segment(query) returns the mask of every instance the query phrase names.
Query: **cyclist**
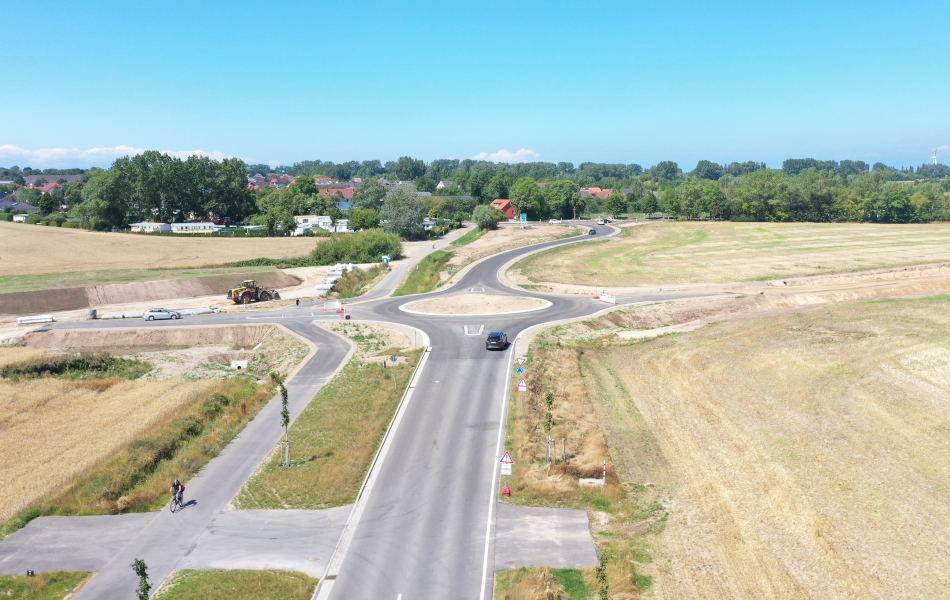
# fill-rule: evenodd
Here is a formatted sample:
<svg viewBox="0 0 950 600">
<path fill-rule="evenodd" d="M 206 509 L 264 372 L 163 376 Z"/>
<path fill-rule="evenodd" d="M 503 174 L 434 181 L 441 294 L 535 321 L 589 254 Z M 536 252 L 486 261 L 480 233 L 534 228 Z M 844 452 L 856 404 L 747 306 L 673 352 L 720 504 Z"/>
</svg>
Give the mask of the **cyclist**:
<svg viewBox="0 0 950 600">
<path fill-rule="evenodd" d="M 182 504 L 183 494 L 185 487 L 177 478 L 171 486 L 171 490 L 173 495 L 173 500 L 177 500 L 180 506 Z"/>
</svg>

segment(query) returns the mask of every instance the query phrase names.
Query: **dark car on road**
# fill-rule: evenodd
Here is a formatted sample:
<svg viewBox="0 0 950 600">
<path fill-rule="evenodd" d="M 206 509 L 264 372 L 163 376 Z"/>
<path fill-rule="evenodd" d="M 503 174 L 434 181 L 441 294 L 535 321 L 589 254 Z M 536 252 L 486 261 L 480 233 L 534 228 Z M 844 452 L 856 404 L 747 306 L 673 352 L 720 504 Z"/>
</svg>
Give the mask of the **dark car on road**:
<svg viewBox="0 0 950 600">
<path fill-rule="evenodd" d="M 589 231 L 589 235 L 594 235 L 596 234 L 596 230 L 592 228 Z"/>
<path fill-rule="evenodd" d="M 501 332 L 490 332 L 486 341 L 486 349 L 489 350 L 495 348 L 503 350 L 507 348 L 507 337 L 505 333 Z"/>
</svg>

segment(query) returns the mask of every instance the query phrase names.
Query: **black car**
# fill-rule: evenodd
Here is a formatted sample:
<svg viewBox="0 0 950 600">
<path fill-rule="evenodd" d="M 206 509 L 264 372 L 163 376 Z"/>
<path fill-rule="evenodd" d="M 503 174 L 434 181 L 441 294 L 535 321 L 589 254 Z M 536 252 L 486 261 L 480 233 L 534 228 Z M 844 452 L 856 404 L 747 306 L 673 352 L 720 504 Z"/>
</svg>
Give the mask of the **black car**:
<svg viewBox="0 0 950 600">
<path fill-rule="evenodd" d="M 486 351 L 495 348 L 503 350 L 507 348 L 507 337 L 505 333 L 501 332 L 490 332 L 486 341 Z"/>
<path fill-rule="evenodd" d="M 594 235 L 596 234 L 596 230 L 592 228 L 589 231 L 589 235 Z"/>
</svg>

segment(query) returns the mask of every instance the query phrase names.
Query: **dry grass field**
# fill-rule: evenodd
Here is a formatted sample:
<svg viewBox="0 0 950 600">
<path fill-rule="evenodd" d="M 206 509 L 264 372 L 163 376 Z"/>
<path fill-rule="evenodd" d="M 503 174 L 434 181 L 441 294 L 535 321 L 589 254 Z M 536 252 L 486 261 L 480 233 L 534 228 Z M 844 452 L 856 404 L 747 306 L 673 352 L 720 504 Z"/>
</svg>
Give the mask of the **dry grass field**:
<svg viewBox="0 0 950 600">
<path fill-rule="evenodd" d="M 592 527 L 601 549 L 620 542 L 642 547 L 635 569 L 654 578 L 650 597 L 704 599 L 950 598 L 950 396 L 950 298 L 936 297 L 928 299 L 833 305 L 768 317 L 755 317 L 626 346 L 583 350 L 579 364 L 593 407 L 603 426 L 612 461 L 629 494 L 651 495 L 666 517 L 633 524 L 617 511 Z"/>
<path fill-rule="evenodd" d="M 950 257 L 950 224 L 904 225 L 694 222 L 672 222 L 629 227 L 629 236 L 615 240 L 574 244 L 536 254 L 516 263 L 507 273 L 518 283 L 549 282 L 590 286 L 596 284 L 609 287 L 665 284 L 719 283 L 777 279 L 796 276 L 826 274 L 947 261 Z"/>
<path fill-rule="evenodd" d="M 122 269 L 171 268 L 185 268 L 219 264 L 262 257 L 279 258 L 302 256 L 310 252 L 320 240 L 313 238 L 298 237 L 256 238 L 212 238 L 152 236 L 96 232 L 0 222 L 0 276 Z"/>
<path fill-rule="evenodd" d="M 129 381 L 117 378 L 86 381 L 40 379 L 18 382 L 0 379 L 0 479 L 0 523 L 34 502 L 56 492 L 139 436 L 164 423 L 203 396 L 212 384 L 204 381 Z M 23 351 L 38 352 L 29 348 L 0 348 L 0 362 L 23 362 Z M 16 361 L 7 359 L 13 352 L 20 355 Z"/>
</svg>

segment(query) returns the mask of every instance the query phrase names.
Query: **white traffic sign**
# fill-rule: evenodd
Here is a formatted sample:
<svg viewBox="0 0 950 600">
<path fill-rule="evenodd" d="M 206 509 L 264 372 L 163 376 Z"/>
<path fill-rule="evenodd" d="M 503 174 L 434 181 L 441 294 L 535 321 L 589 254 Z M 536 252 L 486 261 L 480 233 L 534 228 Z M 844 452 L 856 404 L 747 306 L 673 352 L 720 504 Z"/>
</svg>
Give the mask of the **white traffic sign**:
<svg viewBox="0 0 950 600">
<path fill-rule="evenodd" d="M 509 475 L 509 477 L 512 473 L 512 465 L 510 464 L 501 464 L 501 474 L 504 475 Z"/>
<path fill-rule="evenodd" d="M 526 380 L 522 378 L 519 383 L 517 387 L 517 391 L 522 392 L 526 392 L 527 390 L 527 385 Z"/>
<path fill-rule="evenodd" d="M 510 455 L 510 451 L 506 451 L 503 457 L 500 461 L 503 464 L 513 464 L 513 461 Z"/>
<path fill-rule="evenodd" d="M 515 360 L 518 362 L 519 366 L 523 366 L 527 360 L 526 357 L 519 357 Z"/>
</svg>

